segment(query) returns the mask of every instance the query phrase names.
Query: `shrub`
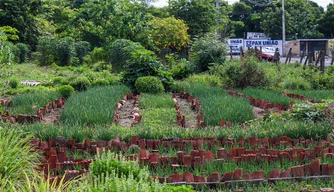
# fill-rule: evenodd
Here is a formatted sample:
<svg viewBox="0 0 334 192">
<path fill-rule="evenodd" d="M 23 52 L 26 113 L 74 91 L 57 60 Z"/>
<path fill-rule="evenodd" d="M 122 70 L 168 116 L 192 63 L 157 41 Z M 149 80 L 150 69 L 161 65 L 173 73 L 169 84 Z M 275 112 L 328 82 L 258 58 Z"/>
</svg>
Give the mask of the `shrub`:
<svg viewBox="0 0 334 192">
<path fill-rule="evenodd" d="M 38 57 L 39 64 L 42 66 L 46 66 L 51 64 L 53 61 L 53 52 L 55 41 L 54 37 L 48 36 L 44 36 L 39 38 L 37 46 L 37 51 L 39 52 Z"/>
<path fill-rule="evenodd" d="M 108 59 L 108 54 L 106 50 L 104 48 L 100 47 L 95 47 L 91 53 L 91 56 L 94 63 L 101 61 L 107 61 Z"/>
<path fill-rule="evenodd" d="M 69 37 L 64 37 L 66 38 L 57 39 L 54 46 L 55 46 L 53 49 L 54 59 L 57 65 L 60 66 L 67 66 L 71 65 L 76 54 L 75 49 L 75 43 L 73 38 Z"/>
<path fill-rule="evenodd" d="M 147 76 L 145 77 L 140 77 L 136 80 L 135 85 L 135 87 L 138 92 L 145 93 L 159 93 L 164 92 L 164 87 L 160 79 L 156 77 L 151 76 Z"/>
<path fill-rule="evenodd" d="M 15 45 L 16 49 L 15 48 L 15 53 L 14 53 L 18 61 L 18 63 L 22 63 L 26 62 L 27 59 L 31 51 L 29 45 L 27 45 L 23 43 L 19 43 Z"/>
<path fill-rule="evenodd" d="M 220 86 L 222 85 L 222 81 L 219 76 L 215 75 L 203 74 L 194 74 L 196 75 L 191 75 L 185 80 L 191 84 L 202 84 L 212 86 Z"/>
<path fill-rule="evenodd" d="M 108 63 L 104 62 L 96 62 L 98 63 L 94 63 L 92 67 L 93 71 L 97 72 L 105 70 L 111 71 L 112 70 L 112 66 Z"/>
<path fill-rule="evenodd" d="M 120 77 L 115 75 L 111 75 L 107 77 L 106 76 L 106 81 L 107 79 L 110 85 L 115 85 L 119 83 L 120 79 Z"/>
<path fill-rule="evenodd" d="M 163 84 L 166 90 L 167 88 L 167 91 L 172 83 L 172 75 L 157 59 L 157 58 L 152 51 L 146 50 L 137 50 L 131 53 L 133 57 L 127 61 L 126 70 L 121 74 L 122 76 L 122 82 L 129 86 L 132 89 L 136 88 L 134 86 L 135 82 L 139 77 L 148 76 L 155 76 L 159 78 Z"/>
<path fill-rule="evenodd" d="M 173 65 L 172 68 L 171 72 L 172 72 L 173 79 L 178 80 L 180 80 L 186 78 L 192 73 L 194 72 L 193 66 L 189 64 L 191 63 L 185 59 L 181 59 L 179 64 Z"/>
<path fill-rule="evenodd" d="M 254 56 L 250 56 L 248 57 L 244 57 L 241 62 L 239 61 L 231 61 L 226 64 L 223 68 L 223 71 L 221 75 L 224 79 L 224 81 L 228 87 L 241 88 L 248 87 L 246 86 L 260 87 L 264 86 L 268 84 L 265 74 L 263 70 L 259 64 L 257 58 L 253 57 Z"/>
<path fill-rule="evenodd" d="M 207 35 L 195 41 L 192 46 L 191 58 L 191 62 L 193 63 L 196 68 L 197 73 L 198 72 L 202 72 L 208 70 L 210 65 L 215 63 L 216 64 L 221 64 L 225 63 L 225 56 L 227 52 L 226 46 L 221 42 L 215 38 L 214 34 L 207 34 Z"/>
<path fill-rule="evenodd" d="M 93 81 L 92 85 L 97 86 L 106 86 L 110 84 L 108 80 L 104 79 L 98 79 L 94 81 Z"/>
<path fill-rule="evenodd" d="M 53 84 L 58 85 L 68 85 L 69 83 L 69 82 L 66 78 L 62 77 L 57 77 L 53 79 Z"/>
<path fill-rule="evenodd" d="M 82 91 L 86 91 L 89 86 L 90 86 L 90 82 L 87 77 L 84 77 L 82 76 L 77 78 L 72 82 L 70 84 L 75 90 Z"/>
<path fill-rule="evenodd" d="M 285 78 L 284 81 L 280 84 L 281 88 L 286 89 L 292 89 L 307 90 L 311 89 L 311 85 L 310 82 L 306 81 L 304 78 L 296 76 L 289 76 Z"/>
<path fill-rule="evenodd" d="M 71 94 L 75 91 L 73 87 L 70 85 L 63 85 L 61 86 L 57 89 L 58 93 L 62 94 L 60 95 L 66 98 L 70 97 Z"/>
<path fill-rule="evenodd" d="M 84 58 L 89 52 L 90 50 L 90 43 L 85 41 L 79 41 L 75 43 L 75 47 L 76 55 L 79 60 L 79 63 L 80 65 L 83 64 Z"/>
<path fill-rule="evenodd" d="M 117 39 L 112 43 L 110 47 L 107 48 L 110 59 L 114 70 L 119 71 L 123 70 L 127 60 L 131 59 L 131 52 L 136 51 L 134 50 L 144 49 L 144 48 L 141 44 L 130 41 L 132 40 L 122 39 Z"/>
<path fill-rule="evenodd" d="M 16 89 L 18 87 L 19 83 L 20 82 L 16 79 L 10 79 L 9 83 L 9 87 L 14 88 L 12 89 Z"/>
</svg>

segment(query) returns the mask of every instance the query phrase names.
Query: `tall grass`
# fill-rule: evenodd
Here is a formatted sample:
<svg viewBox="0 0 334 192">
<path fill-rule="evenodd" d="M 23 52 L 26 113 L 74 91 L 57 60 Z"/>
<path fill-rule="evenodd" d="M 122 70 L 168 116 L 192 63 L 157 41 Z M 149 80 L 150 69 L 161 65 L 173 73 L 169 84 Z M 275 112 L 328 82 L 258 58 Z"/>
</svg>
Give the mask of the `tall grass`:
<svg viewBox="0 0 334 192">
<path fill-rule="evenodd" d="M 33 174 L 33 169 L 37 167 L 37 163 L 39 162 L 39 154 L 34 150 L 28 144 L 32 137 L 30 134 L 28 135 L 15 129 L 3 128 L 1 128 L 0 133 L 0 192 L 4 189 L 10 191 L 15 187 L 21 184 L 28 177 L 32 177 L 34 173 Z"/>
<path fill-rule="evenodd" d="M 299 102 L 301 101 L 294 99 L 281 95 L 281 93 L 263 89 L 247 88 L 238 90 L 236 90 L 248 96 L 258 99 L 258 98 L 262 100 L 268 101 L 273 104 L 282 104 L 289 107 L 290 101 Z"/>
<path fill-rule="evenodd" d="M 13 97 L 12 100 L 12 106 L 5 109 L 6 110 L 7 110 L 13 115 L 23 114 L 36 115 L 39 108 L 44 106 L 49 102 L 53 101 L 60 97 L 61 97 L 61 95 L 55 91 L 39 91 L 37 92 L 20 94 Z"/>
<path fill-rule="evenodd" d="M 305 96 L 310 99 L 318 101 L 330 99 L 334 99 L 334 90 L 288 90 L 287 93 L 291 93 L 298 94 L 304 96 Z"/>
<path fill-rule="evenodd" d="M 65 108 L 61 115 L 61 122 L 65 124 L 76 125 L 86 125 L 88 126 L 98 124 L 112 124 L 117 101 L 121 100 L 124 95 L 130 91 L 126 86 L 118 85 L 117 86 L 95 87 L 89 89 L 85 92 L 73 95 L 69 98 L 65 104 Z"/>
<path fill-rule="evenodd" d="M 142 116 L 142 121 L 140 126 L 143 127 L 153 127 L 161 125 L 172 126 L 176 126 L 176 118 L 177 114 L 174 105 L 171 94 L 165 94 L 167 93 L 163 94 L 141 94 L 139 103 L 141 107 L 142 108 L 140 112 Z"/>
<path fill-rule="evenodd" d="M 247 100 L 243 98 L 233 97 L 227 94 L 225 90 L 221 88 L 217 87 L 213 87 L 201 84 L 195 84 L 191 85 L 182 83 L 179 86 L 182 90 L 189 93 L 193 96 L 198 98 L 201 105 L 204 118 L 204 124 L 212 126 L 216 126 L 220 125 L 221 120 L 229 121 L 235 123 L 240 123 L 244 122 L 248 120 L 254 119 L 254 115 L 252 109 L 252 108 Z"/>
<path fill-rule="evenodd" d="M 257 136 L 260 138 L 278 138 L 281 136 L 288 136 L 293 139 L 296 139 L 301 137 L 314 140 L 323 139 L 332 131 L 332 124 L 327 122 L 321 123 L 308 123 L 297 121 L 289 121 L 285 122 L 270 122 L 258 124 L 257 123 L 250 125 L 250 127 L 245 128 L 235 125 L 231 127 L 231 129 L 215 127 L 207 127 L 204 129 L 180 129 L 180 127 L 160 124 L 156 124 L 155 126 L 146 126 L 144 123 L 130 129 L 114 125 L 106 127 L 98 125 L 90 127 L 86 127 L 78 124 L 74 125 L 65 125 L 61 126 L 37 124 L 25 125 L 21 125 L 13 128 L 32 133 L 36 137 L 42 140 L 47 140 L 50 138 L 55 138 L 58 136 L 63 136 L 70 139 L 76 139 L 77 142 L 83 142 L 86 137 L 95 140 L 112 140 L 115 136 L 119 136 L 122 140 L 129 141 L 133 135 L 137 135 L 141 138 L 151 139 L 174 138 L 198 138 L 211 137 L 219 139 L 226 137 L 234 138 L 238 139 L 243 138 L 247 139 L 253 136 Z"/>
</svg>

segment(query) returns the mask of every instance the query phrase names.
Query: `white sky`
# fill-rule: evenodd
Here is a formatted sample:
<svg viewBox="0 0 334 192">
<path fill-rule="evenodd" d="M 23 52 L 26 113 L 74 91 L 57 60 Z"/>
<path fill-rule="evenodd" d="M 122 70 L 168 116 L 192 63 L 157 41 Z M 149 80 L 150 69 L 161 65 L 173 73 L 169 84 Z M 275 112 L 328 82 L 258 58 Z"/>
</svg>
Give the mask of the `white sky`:
<svg viewBox="0 0 334 192">
<path fill-rule="evenodd" d="M 317 3 L 319 3 L 317 4 L 323 7 L 326 8 L 327 5 L 333 1 L 331 0 L 312 0 Z M 159 0 L 156 2 L 152 4 L 155 6 L 160 7 L 167 6 L 168 4 L 168 0 Z M 234 3 L 239 1 L 237 0 L 227 0 L 229 4 L 233 4 Z"/>
</svg>

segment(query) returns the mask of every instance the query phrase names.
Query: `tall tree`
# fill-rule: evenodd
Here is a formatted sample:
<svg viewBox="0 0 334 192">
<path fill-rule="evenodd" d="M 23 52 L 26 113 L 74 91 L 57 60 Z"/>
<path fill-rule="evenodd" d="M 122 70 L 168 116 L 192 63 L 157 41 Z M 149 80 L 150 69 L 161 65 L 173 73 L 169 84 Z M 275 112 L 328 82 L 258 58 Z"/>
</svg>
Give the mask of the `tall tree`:
<svg viewBox="0 0 334 192">
<path fill-rule="evenodd" d="M 334 36 L 334 3 L 333 5 L 332 3 L 327 6 L 327 10 L 326 11 L 322 17 L 319 21 L 319 26 L 318 28 L 321 33 L 323 33 L 326 38 L 333 38 Z"/>
<path fill-rule="evenodd" d="M 40 13 L 42 5 L 42 0 L 0 0 L 0 26 L 10 26 L 15 28 L 19 31 L 19 35 L 20 41 L 29 44 L 34 48 L 37 42 L 37 39 L 41 32 L 38 23 L 38 19 L 35 17 Z"/>
<path fill-rule="evenodd" d="M 215 7 L 215 0 L 169 0 L 169 10 L 170 14 L 174 16 L 175 18 L 184 20 L 189 28 L 188 32 L 191 36 L 193 38 L 197 36 L 202 36 L 206 33 L 210 31 L 216 24 L 216 15 L 217 11 Z"/>
</svg>

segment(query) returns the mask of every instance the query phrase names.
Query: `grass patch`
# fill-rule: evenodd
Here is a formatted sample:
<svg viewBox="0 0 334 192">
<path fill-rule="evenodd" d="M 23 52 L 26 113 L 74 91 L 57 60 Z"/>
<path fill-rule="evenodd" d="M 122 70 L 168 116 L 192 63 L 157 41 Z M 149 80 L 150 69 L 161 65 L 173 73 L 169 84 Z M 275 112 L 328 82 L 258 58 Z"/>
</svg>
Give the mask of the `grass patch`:
<svg viewBox="0 0 334 192">
<path fill-rule="evenodd" d="M 143 127 L 152 127 L 150 126 L 156 127 L 160 125 L 172 126 L 176 126 L 176 111 L 174 107 L 174 103 L 171 97 L 171 94 L 157 94 L 159 95 L 151 94 L 141 94 L 139 103 L 142 108 L 140 112 L 142 116 L 142 121 L 140 125 L 138 126 Z"/>
<path fill-rule="evenodd" d="M 49 102 L 53 101 L 60 97 L 61 97 L 61 95 L 55 91 L 36 91 L 38 92 L 20 94 L 13 97 L 12 98 L 12 106 L 4 109 L 9 111 L 11 115 L 27 114 L 32 115 L 36 115 L 38 109 L 44 106 Z"/>
<path fill-rule="evenodd" d="M 107 86 L 105 87 L 99 87 L 89 88 L 88 91 L 81 93 L 72 95 L 65 104 L 65 108 L 61 115 L 61 122 L 65 124 L 76 125 L 85 125 L 87 126 L 99 124 L 99 125 L 112 124 L 114 115 L 115 107 L 116 102 L 122 99 L 125 94 L 131 91 L 125 86 Z"/>
<path fill-rule="evenodd" d="M 334 90 L 288 90 L 287 93 L 292 93 L 301 95 L 313 100 L 319 101 L 323 100 L 334 99 Z"/>
<path fill-rule="evenodd" d="M 248 96 L 252 97 L 256 99 L 258 98 L 263 100 L 268 101 L 273 104 L 282 104 L 289 107 L 290 101 L 296 102 L 301 102 L 298 100 L 289 98 L 285 96 L 281 95 L 281 93 L 263 89 L 245 88 L 246 89 L 242 89 L 236 90 Z"/>
<path fill-rule="evenodd" d="M 250 120 L 254 119 L 254 115 L 252 109 L 252 108 L 247 100 L 243 98 L 233 97 L 227 94 L 225 90 L 221 88 L 215 87 L 211 87 L 206 85 L 200 84 L 191 85 L 185 84 L 180 85 L 181 90 L 189 93 L 193 96 L 198 98 L 200 103 L 202 107 L 202 111 L 204 118 L 204 124 L 211 126 L 219 126 L 221 120 L 229 121 L 233 123 L 241 123 Z"/>
<path fill-rule="evenodd" d="M 146 126 L 146 124 L 142 123 L 137 126 L 130 129 L 114 125 L 110 126 L 97 125 L 88 127 L 78 124 L 57 126 L 53 125 L 34 124 L 28 125 L 21 125 L 17 126 L 13 125 L 15 129 L 20 129 L 25 132 L 29 132 L 42 140 L 47 140 L 50 138 L 55 138 L 58 136 L 63 136 L 69 139 L 74 139 L 78 142 L 82 142 L 86 137 L 95 140 L 104 140 L 111 141 L 115 136 L 119 136 L 121 140 L 130 141 L 133 135 L 137 135 L 141 138 L 150 139 L 175 138 L 197 138 L 212 137 L 218 139 L 226 137 L 239 139 L 244 138 L 246 139 L 257 135 L 260 138 L 278 138 L 281 136 L 287 136 L 293 139 L 296 139 L 301 137 L 314 140 L 325 139 L 332 130 L 332 124 L 327 122 L 321 123 L 308 123 L 297 121 L 288 121 L 284 123 L 280 122 L 270 122 L 262 124 L 253 124 L 246 128 L 235 125 L 230 129 L 224 129 L 217 127 L 212 127 L 188 129 L 181 129 L 180 127 L 161 124 L 155 124 L 155 126 Z"/>
</svg>

